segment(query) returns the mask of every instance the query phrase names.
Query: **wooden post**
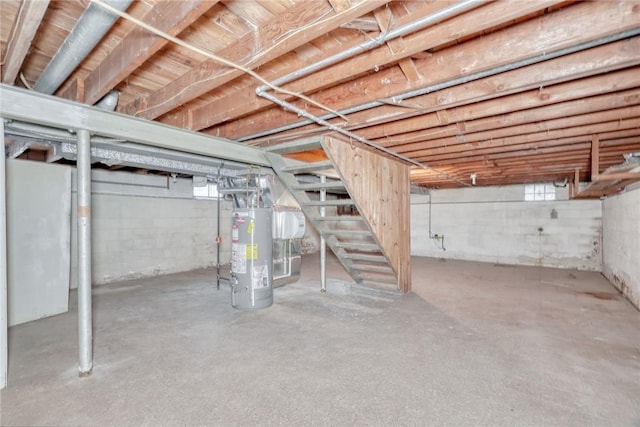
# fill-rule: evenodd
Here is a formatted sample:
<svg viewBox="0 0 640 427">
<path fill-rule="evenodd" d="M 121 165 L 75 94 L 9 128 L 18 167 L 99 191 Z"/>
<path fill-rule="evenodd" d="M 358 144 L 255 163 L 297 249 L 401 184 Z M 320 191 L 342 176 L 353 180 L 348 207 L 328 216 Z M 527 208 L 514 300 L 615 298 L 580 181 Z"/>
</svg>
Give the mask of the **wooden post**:
<svg viewBox="0 0 640 427">
<path fill-rule="evenodd" d="M 598 135 L 593 135 L 591 145 L 591 182 L 598 180 L 599 170 L 599 139 Z"/>
</svg>

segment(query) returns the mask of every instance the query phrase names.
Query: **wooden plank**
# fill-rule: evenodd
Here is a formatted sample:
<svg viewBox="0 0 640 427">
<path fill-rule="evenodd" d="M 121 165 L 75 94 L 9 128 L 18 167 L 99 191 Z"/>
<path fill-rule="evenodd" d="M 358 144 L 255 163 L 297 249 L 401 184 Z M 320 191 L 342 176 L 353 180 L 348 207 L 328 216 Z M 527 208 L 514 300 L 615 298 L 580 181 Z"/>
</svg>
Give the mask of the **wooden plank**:
<svg viewBox="0 0 640 427">
<path fill-rule="evenodd" d="M 85 100 L 85 92 L 84 79 L 76 78 L 65 88 L 56 94 L 58 97 L 83 103 Z"/>
<path fill-rule="evenodd" d="M 367 90 L 354 91 L 354 82 L 348 82 L 314 96 L 315 101 L 329 103 L 335 110 L 391 97 L 396 94 L 428 85 L 452 79 L 537 55 L 543 55 L 553 49 L 568 47 L 637 26 L 636 17 L 633 9 L 638 4 L 601 2 L 576 4 L 541 18 L 535 19 L 444 50 L 427 59 L 413 61 L 425 79 L 410 86 L 400 70 L 394 69 L 383 70 L 358 80 L 358 86 Z M 233 123 L 234 129 L 229 129 L 231 124 L 220 125 L 216 130 L 226 137 L 235 139 L 241 136 L 250 135 L 264 129 L 299 121 L 297 117 L 274 108 L 260 114 L 248 116 Z M 307 79 L 291 84 L 288 88 L 294 90 L 305 90 L 307 94 L 311 86 L 325 88 L 336 71 L 331 67 L 321 73 L 331 73 L 324 78 L 319 73 L 314 75 L 312 83 Z M 371 122 L 376 116 L 384 116 L 388 109 L 350 115 L 350 119 L 355 123 Z M 599 20 L 596 15 L 590 15 L 594 10 L 612 18 L 611 22 Z M 447 97 L 436 97 L 430 93 L 430 99 L 446 103 Z M 308 107 L 309 112 L 320 113 L 319 109 Z M 584 24 L 591 29 L 588 33 L 584 33 Z M 451 21 L 456 22 L 475 11 Z M 565 70 L 563 74 L 576 73 L 572 70 Z M 538 87 L 548 84 L 538 81 Z M 490 85 L 484 92 L 496 88 Z M 431 33 L 437 33 L 438 25 Z M 494 46 L 504 46 L 500 50 Z M 521 2 L 514 2 L 517 7 Z M 633 52 L 626 55 L 633 56 Z"/>
<path fill-rule="evenodd" d="M 122 40 L 100 63 L 85 79 L 85 99 L 87 104 L 93 104 L 168 43 L 166 39 L 157 36 L 136 25 Z M 217 0 L 162 0 L 157 3 L 145 15 L 141 20 L 152 25 L 158 29 L 171 35 L 176 36 L 188 27 L 219 1 Z"/>
<path fill-rule="evenodd" d="M 303 79 L 286 86 L 298 92 L 309 93 L 331 86 L 355 75 L 369 72 L 376 69 L 427 50 L 448 40 L 455 40 L 462 35 L 475 33 L 506 22 L 556 3 L 558 1 L 540 1 L 536 2 L 508 2 L 500 5 L 488 4 L 464 14 L 452 20 L 447 21 L 405 37 L 402 43 L 403 48 L 394 53 L 385 45 L 350 60 L 334 65 L 314 74 L 312 78 Z M 194 122 L 194 129 L 203 129 L 221 122 L 223 117 L 229 119 L 241 116 L 251 111 L 259 110 L 272 105 L 269 101 L 253 96 L 249 99 L 232 95 L 210 105 L 195 108 L 193 112 Z M 453 2 L 438 1 L 427 5 L 422 9 L 398 20 L 394 25 L 401 25 L 413 21 L 415 17 L 434 13 Z M 389 79 L 387 69 L 374 73 L 373 82 L 361 87 L 371 89 L 379 89 L 381 81 L 390 82 L 398 81 Z M 336 99 L 344 98 L 345 94 L 338 98 L 334 92 L 330 91 L 332 100 L 326 102 L 334 103 Z M 353 84 L 345 88 L 354 97 Z M 242 87 L 242 91 L 249 91 L 253 94 L 256 90 Z M 433 71 L 434 66 L 431 62 L 428 75 Z M 405 79 L 403 89 L 409 89 Z M 216 105 L 222 105 L 223 111 Z M 227 112 L 233 111 L 233 117 Z M 391 84 L 384 83 L 385 88 Z M 221 116 L 220 111 L 226 113 Z"/>
<path fill-rule="evenodd" d="M 505 155 L 509 156 L 513 155 L 522 156 L 539 153 L 549 152 L 553 152 L 555 147 L 572 146 L 590 149 L 589 135 L 579 135 L 570 137 L 553 139 L 548 139 L 539 142 L 504 145 L 500 145 L 495 147 L 485 146 L 479 148 L 467 147 L 462 147 L 455 151 L 446 151 L 447 147 L 441 146 L 436 149 L 440 151 L 433 151 L 429 153 L 418 155 L 416 154 L 411 157 L 414 159 L 428 164 L 441 163 L 445 162 L 449 165 L 455 165 L 472 160 L 478 160 L 482 159 L 491 160 L 499 158 Z M 632 128 L 628 129 L 601 133 L 601 138 L 613 139 L 616 138 L 632 138 L 638 135 L 637 129 Z"/>
<path fill-rule="evenodd" d="M 47 10 L 49 4 L 49 0 L 23 0 L 11 33 L 13 36 L 8 45 L 3 59 L 2 76 L 2 82 L 12 84 L 16 81 L 17 76 L 31 45 L 33 39 Z"/>
<path fill-rule="evenodd" d="M 255 32 L 242 36 L 234 43 L 217 52 L 217 55 L 252 69 L 264 64 L 336 28 L 349 21 L 385 4 L 389 0 L 367 0 L 355 4 L 347 10 L 336 13 L 327 2 L 300 2 L 284 13 L 258 27 Z M 121 109 L 125 113 L 149 119 L 155 118 L 242 75 L 242 72 L 211 60 L 206 60 L 168 85 L 146 97 L 136 99 Z M 138 106 L 142 102 L 146 102 L 147 108 L 140 112 Z"/>
<path fill-rule="evenodd" d="M 411 288 L 410 213 L 410 190 L 409 167 L 405 164 L 371 151 L 360 144 L 350 143 L 336 137 L 326 137 L 323 144 L 328 155 L 335 165 L 345 185 L 356 202 L 360 212 L 372 229 L 380 246 L 390 261 L 398 277 L 398 289 L 407 293 Z"/>
<path fill-rule="evenodd" d="M 538 89 L 471 104 L 448 110 L 448 123 L 459 123 L 509 113 L 514 111 L 531 109 L 537 107 L 548 106 L 562 102 L 576 100 L 634 88 L 640 86 L 640 73 L 634 68 L 581 79 L 546 87 L 542 91 Z M 358 130 L 359 135 L 369 139 L 373 139 L 429 128 L 442 126 L 442 116 L 436 111 L 430 113 L 382 124 L 370 126 L 365 129 Z"/>
<path fill-rule="evenodd" d="M 460 142 L 461 140 L 454 137 L 437 140 L 438 147 L 431 143 L 422 144 L 418 143 L 409 146 L 411 150 L 402 150 L 403 154 L 409 157 L 418 157 L 422 156 L 448 154 L 472 151 L 473 155 L 492 151 L 489 149 L 498 148 L 505 149 L 514 146 L 521 146 L 529 148 L 539 148 L 544 147 L 544 143 L 548 141 L 552 142 L 568 138 L 584 142 L 588 141 L 595 132 L 604 133 L 631 129 L 635 134 L 640 127 L 640 117 L 634 117 L 629 119 L 612 121 L 557 129 L 526 133 L 525 131 L 531 131 L 532 126 L 517 126 L 512 135 L 503 137 L 490 137 L 490 131 L 481 133 L 482 138 L 474 138 L 471 134 L 468 141 Z M 523 129 L 522 133 L 517 132 L 518 128 Z"/>
<path fill-rule="evenodd" d="M 596 181 L 601 181 L 622 180 L 635 179 L 640 180 L 640 172 L 621 172 L 619 173 L 604 173 L 597 176 Z"/>
<path fill-rule="evenodd" d="M 331 5 L 334 11 L 339 13 L 348 9 L 352 6 L 350 0 L 328 0 Z"/>
<path fill-rule="evenodd" d="M 530 128 L 525 126 L 539 127 L 537 129 L 555 129 L 640 116 L 640 88 L 615 93 L 590 97 L 588 103 L 581 98 L 576 100 L 516 111 L 510 113 L 499 115 L 437 127 L 381 138 L 375 141 L 387 147 L 392 147 L 400 152 L 406 145 L 451 137 L 458 137 L 467 141 L 482 137 L 482 134 L 501 137 L 511 135 L 513 129 L 520 129 L 525 132 Z"/>
<path fill-rule="evenodd" d="M 600 141 L 598 135 L 594 134 L 591 141 L 591 182 L 598 180 L 599 170 L 599 153 Z"/>
<path fill-rule="evenodd" d="M 575 194 L 574 192 L 574 197 L 576 197 L 580 190 L 580 186 L 579 185 L 580 181 L 579 168 L 577 168 L 575 169 L 574 178 L 574 188 Z"/>
</svg>

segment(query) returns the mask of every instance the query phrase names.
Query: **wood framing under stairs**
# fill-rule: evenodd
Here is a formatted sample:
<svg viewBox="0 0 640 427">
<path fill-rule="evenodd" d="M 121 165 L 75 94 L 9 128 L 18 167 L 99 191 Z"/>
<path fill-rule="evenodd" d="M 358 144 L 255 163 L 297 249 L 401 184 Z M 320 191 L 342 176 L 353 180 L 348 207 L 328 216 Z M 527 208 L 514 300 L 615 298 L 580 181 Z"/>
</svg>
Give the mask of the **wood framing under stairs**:
<svg viewBox="0 0 640 427">
<path fill-rule="evenodd" d="M 393 286 L 403 292 L 411 290 L 410 221 L 410 189 L 409 166 L 357 143 L 347 141 L 337 136 L 323 136 L 278 145 L 268 149 L 267 156 L 274 170 L 297 200 L 311 224 L 325 239 L 327 244 L 357 283 L 387 288 Z M 321 202 L 317 195 L 322 189 L 339 195 Z M 344 208 L 349 208 L 355 215 L 338 215 Z M 318 178 L 323 175 L 327 178 L 325 183 Z"/>
</svg>

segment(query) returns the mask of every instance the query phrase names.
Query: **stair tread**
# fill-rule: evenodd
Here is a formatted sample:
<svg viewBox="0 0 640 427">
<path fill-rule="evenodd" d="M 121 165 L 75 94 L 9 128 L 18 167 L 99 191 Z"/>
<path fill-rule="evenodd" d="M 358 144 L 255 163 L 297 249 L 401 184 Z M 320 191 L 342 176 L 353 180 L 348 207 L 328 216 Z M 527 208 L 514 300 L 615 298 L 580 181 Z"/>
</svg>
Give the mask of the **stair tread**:
<svg viewBox="0 0 640 427">
<path fill-rule="evenodd" d="M 318 231 L 324 234 L 339 235 L 343 235 L 345 236 L 349 235 L 360 236 L 372 236 L 373 234 L 368 230 L 356 230 L 334 229 L 328 229 L 324 228 Z"/>
<path fill-rule="evenodd" d="M 388 259 L 383 255 L 358 254 L 354 253 L 346 253 L 343 257 L 350 260 L 359 261 L 373 262 L 388 263 Z"/>
<path fill-rule="evenodd" d="M 354 205 L 355 203 L 350 199 L 332 199 L 334 200 L 318 201 L 312 201 L 302 204 L 305 206 L 341 206 Z"/>
<path fill-rule="evenodd" d="M 343 215 L 341 216 L 315 216 L 311 217 L 312 219 L 320 221 L 363 221 L 363 218 L 361 216 L 353 215 Z"/>
<path fill-rule="evenodd" d="M 309 191 L 325 189 L 345 189 L 343 182 L 329 182 L 323 183 L 317 182 L 319 183 L 311 183 L 297 184 L 292 186 L 292 189 L 295 190 Z"/>
<path fill-rule="evenodd" d="M 392 267 L 388 265 L 382 266 L 358 264 L 351 264 L 349 267 L 355 270 L 382 274 L 387 273 L 395 277 L 395 273 Z"/>
<path fill-rule="evenodd" d="M 337 242 L 332 244 L 337 247 L 352 250 L 358 250 L 368 252 L 381 252 L 381 248 L 377 244 L 371 243 L 365 243 L 343 242 Z"/>
<path fill-rule="evenodd" d="M 394 277 L 388 277 L 390 276 L 384 277 L 373 276 L 362 274 L 358 274 L 357 278 L 361 283 L 366 282 L 378 283 L 393 284 L 397 284 L 397 279 Z"/>
</svg>

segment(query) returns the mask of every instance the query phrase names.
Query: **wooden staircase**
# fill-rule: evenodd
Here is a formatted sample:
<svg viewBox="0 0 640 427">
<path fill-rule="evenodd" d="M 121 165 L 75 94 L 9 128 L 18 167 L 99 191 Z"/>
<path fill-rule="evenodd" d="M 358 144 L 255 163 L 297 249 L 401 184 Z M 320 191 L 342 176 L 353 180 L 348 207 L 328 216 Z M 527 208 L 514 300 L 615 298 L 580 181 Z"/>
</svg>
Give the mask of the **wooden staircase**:
<svg viewBox="0 0 640 427">
<path fill-rule="evenodd" d="M 408 217 L 409 211 L 409 177 L 408 166 L 335 137 L 323 136 L 277 145 L 267 149 L 267 156 L 280 179 L 297 200 L 311 225 L 318 231 L 345 268 L 357 283 L 388 289 L 393 288 L 406 292 L 410 290 L 410 241 Z M 321 201 L 319 196 L 321 189 L 332 193 L 328 200 Z M 338 211 L 347 208 L 353 210 L 356 215 L 338 215 Z"/>
</svg>

